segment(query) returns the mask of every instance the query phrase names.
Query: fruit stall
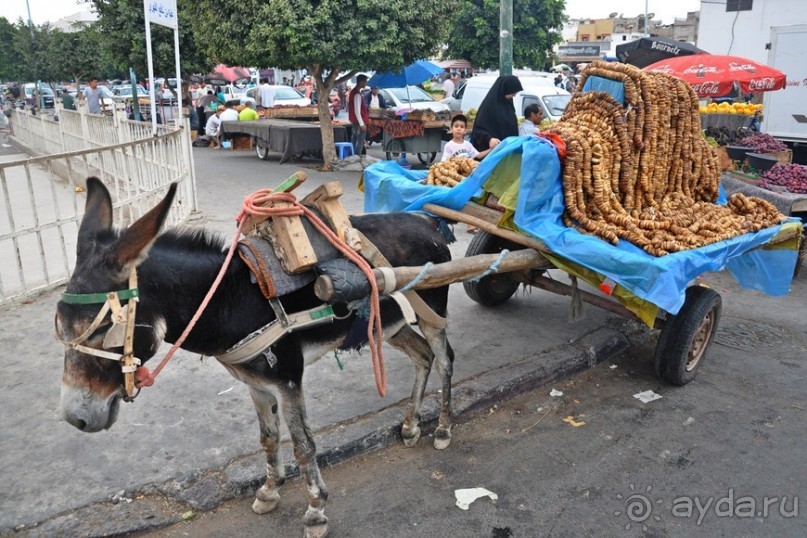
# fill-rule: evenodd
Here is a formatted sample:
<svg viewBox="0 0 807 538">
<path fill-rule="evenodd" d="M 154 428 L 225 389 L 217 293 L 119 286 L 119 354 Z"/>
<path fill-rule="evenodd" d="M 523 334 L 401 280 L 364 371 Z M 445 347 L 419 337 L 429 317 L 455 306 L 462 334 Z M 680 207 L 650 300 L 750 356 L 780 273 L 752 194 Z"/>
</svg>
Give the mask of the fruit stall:
<svg viewBox="0 0 807 538">
<path fill-rule="evenodd" d="M 736 129 L 750 126 L 752 122 L 754 115 L 762 109 L 762 104 L 742 103 L 730 103 L 724 102 L 719 104 L 713 103 L 699 107 L 701 115 L 701 127 L 704 129 L 711 127 L 725 127 L 731 129 Z"/>
<path fill-rule="evenodd" d="M 693 379 L 719 326 L 722 300 L 717 291 L 693 284 L 702 273 L 728 268 L 741 285 L 776 296 L 788 293 L 798 255 L 802 226 L 767 200 L 737 192 L 726 198 L 719 187 L 722 173 L 717 156 L 701 132 L 697 96 L 687 83 L 662 73 L 648 73 L 628 65 L 594 61 L 582 74 L 581 88 L 588 77 L 601 77 L 613 82 L 608 91 L 578 92 L 571 99 L 562 120 L 543 130 L 538 137 L 508 137 L 477 165 L 464 161 L 441 163 L 426 171 L 403 170 L 396 162 L 382 161 L 364 170 L 365 212 L 418 211 L 480 228 L 466 252 L 467 260 L 486 260 L 483 268 L 474 263 L 475 272 L 454 273 L 452 282 L 462 281 L 469 298 L 486 307 L 506 302 L 522 284 L 572 297 L 569 318 L 580 319 L 582 303 L 590 303 L 661 330 L 654 358 L 657 373 L 670 384 L 684 385 Z M 418 289 L 431 280 L 432 268 L 409 268 L 408 287 Z M 546 274 L 550 269 L 566 274 L 567 280 Z"/>
<path fill-rule="evenodd" d="M 397 160 L 407 153 L 416 154 L 421 164 L 430 164 L 435 160 L 437 153 L 441 151 L 444 135 L 450 127 L 450 115 L 446 113 L 437 114 L 428 110 L 414 110 L 400 116 L 389 115 L 386 111 L 379 110 L 375 111 L 371 110 L 370 122 L 368 126 L 368 140 L 380 142 L 385 152 L 388 160 Z"/>
</svg>

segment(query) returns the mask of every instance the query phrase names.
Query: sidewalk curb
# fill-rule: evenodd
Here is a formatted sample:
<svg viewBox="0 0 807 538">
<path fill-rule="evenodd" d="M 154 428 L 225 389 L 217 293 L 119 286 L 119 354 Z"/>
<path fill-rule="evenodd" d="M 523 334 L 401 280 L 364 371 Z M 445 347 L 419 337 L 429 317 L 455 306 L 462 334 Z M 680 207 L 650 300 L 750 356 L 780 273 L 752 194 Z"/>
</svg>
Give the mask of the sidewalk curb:
<svg viewBox="0 0 807 538">
<path fill-rule="evenodd" d="M 159 484 L 148 484 L 119 492 L 111 500 L 94 503 L 52 517 L 36 524 L 0 530 L 0 536 L 110 536 L 158 529 L 181 521 L 183 512 L 211 510 L 227 500 L 252 496 L 265 478 L 265 465 L 262 451 L 256 451 L 234 458 L 225 467 L 199 470 Z M 525 357 L 507 365 L 455 383 L 453 390 L 453 404 L 455 420 L 592 367 L 620 353 L 629 347 L 631 330 L 624 325 L 618 329 L 601 326 L 574 342 Z M 318 447 L 318 461 L 323 468 L 400 442 L 399 428 L 408 401 L 402 401 L 381 410 L 323 428 L 315 433 Z M 439 415 L 439 395 L 433 393 L 424 398 L 421 424 L 424 436 L 418 443 L 431 443 L 431 435 Z M 292 458 L 285 463 L 288 480 L 297 477 L 300 473 Z M 289 441 L 285 440 L 284 454 L 290 454 Z"/>
</svg>

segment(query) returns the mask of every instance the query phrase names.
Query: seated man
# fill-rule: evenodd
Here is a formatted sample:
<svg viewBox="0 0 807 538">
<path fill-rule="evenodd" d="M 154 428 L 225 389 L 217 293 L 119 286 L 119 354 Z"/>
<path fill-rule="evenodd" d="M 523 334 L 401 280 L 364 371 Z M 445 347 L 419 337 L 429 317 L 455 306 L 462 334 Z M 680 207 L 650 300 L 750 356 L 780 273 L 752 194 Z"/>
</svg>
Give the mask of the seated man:
<svg viewBox="0 0 807 538">
<path fill-rule="evenodd" d="M 205 127 L 205 134 L 213 143 L 215 147 L 220 147 L 219 138 L 218 138 L 221 121 L 220 117 L 225 107 L 220 107 L 208 120 Z"/>
<path fill-rule="evenodd" d="M 238 117 L 239 121 L 250 121 L 259 119 L 258 113 L 254 110 L 250 101 L 247 101 L 243 109 L 239 112 Z"/>
</svg>

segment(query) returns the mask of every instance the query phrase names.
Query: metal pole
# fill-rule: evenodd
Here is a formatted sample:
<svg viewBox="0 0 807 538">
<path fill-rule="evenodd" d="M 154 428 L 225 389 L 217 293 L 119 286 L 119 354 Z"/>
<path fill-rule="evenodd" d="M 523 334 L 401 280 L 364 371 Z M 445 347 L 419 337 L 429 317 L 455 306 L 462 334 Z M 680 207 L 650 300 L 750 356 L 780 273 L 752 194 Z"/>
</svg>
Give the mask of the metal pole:
<svg viewBox="0 0 807 538">
<path fill-rule="evenodd" d="M 182 124 L 183 114 L 183 105 L 184 93 L 182 81 L 180 77 L 180 59 L 179 42 L 178 19 L 177 21 L 177 26 L 174 30 L 175 60 L 176 79 L 178 103 L 177 104 L 178 110 L 175 119 L 175 124 L 178 130 Z M 188 106 L 192 106 L 191 102 Z"/>
<path fill-rule="evenodd" d="M 648 37 L 649 36 L 648 29 L 648 21 L 647 17 L 648 13 L 648 0 L 645 0 L 644 21 L 644 37 Z"/>
<path fill-rule="evenodd" d="M 148 69 L 149 81 L 150 104 L 150 108 L 152 124 L 152 134 L 157 135 L 157 121 L 155 85 L 153 65 L 152 48 L 151 41 L 150 22 L 146 16 L 145 25 Z M 144 6 L 146 1 L 144 0 Z"/>
<path fill-rule="evenodd" d="M 512 75 L 513 69 L 513 0 L 501 0 L 500 5 L 500 44 L 499 67 L 500 75 Z"/>
</svg>

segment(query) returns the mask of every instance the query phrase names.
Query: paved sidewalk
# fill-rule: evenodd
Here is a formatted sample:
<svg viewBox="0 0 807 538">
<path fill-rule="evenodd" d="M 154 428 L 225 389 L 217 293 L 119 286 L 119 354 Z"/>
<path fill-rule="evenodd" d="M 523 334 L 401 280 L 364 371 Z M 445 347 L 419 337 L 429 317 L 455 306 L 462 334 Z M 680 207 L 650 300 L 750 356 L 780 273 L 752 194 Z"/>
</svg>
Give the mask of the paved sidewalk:
<svg viewBox="0 0 807 538">
<path fill-rule="evenodd" d="M 227 498 L 249 494 L 262 478 L 265 461 L 258 442 L 257 420 L 247 390 L 213 360 L 180 351 L 153 387 L 146 389 L 134 404 L 122 404 L 119 420 L 110 430 L 92 435 L 81 433 L 61 420 L 58 407 L 63 351 L 53 337 L 53 311 L 60 289 L 29 302 L 0 310 L 0 347 L 4 352 L 0 381 L 0 465 L 4 487 L 0 491 L 0 536 L 19 533 L 33 536 L 94 535 L 141 530 L 176 521 L 186 509 L 208 510 Z M 521 293 L 497 309 L 486 309 L 470 301 L 459 285 L 451 287 L 449 338 L 456 352 L 455 383 L 457 413 L 467 412 L 540 383 L 545 383 L 602 361 L 628 346 L 628 336 L 646 334 L 634 325 L 594 307 L 587 307 L 584 321 L 567 323 L 568 299 L 536 290 Z M 305 388 L 312 427 L 318 431 L 319 451 L 323 462 L 334 462 L 397 441 L 397 428 L 403 413 L 400 403 L 410 394 L 414 371 L 407 358 L 387 347 L 385 352 L 388 380 L 388 396 L 381 400 L 376 392 L 368 353 L 340 356 L 345 370 L 340 370 L 331 354 L 306 371 Z M 262 162 L 253 153 L 194 149 L 198 185 L 199 215 L 190 224 L 207 226 L 229 236 L 236 229 L 234 220 L 244 196 L 260 188 L 272 187 L 302 167 L 310 179 L 299 191 L 304 193 L 327 181 L 341 180 L 345 187 L 344 204 L 350 212 L 362 212 L 363 196 L 356 188 L 360 173 L 321 173 L 294 163 L 279 165 L 276 159 Z M 471 237 L 458 225 L 452 253 L 461 258 Z M 433 398 L 427 405 L 426 421 L 436 418 Z M 283 450 L 287 461 L 293 460 L 287 443 Z M 436 393 L 435 374 L 428 390 Z"/>
</svg>

